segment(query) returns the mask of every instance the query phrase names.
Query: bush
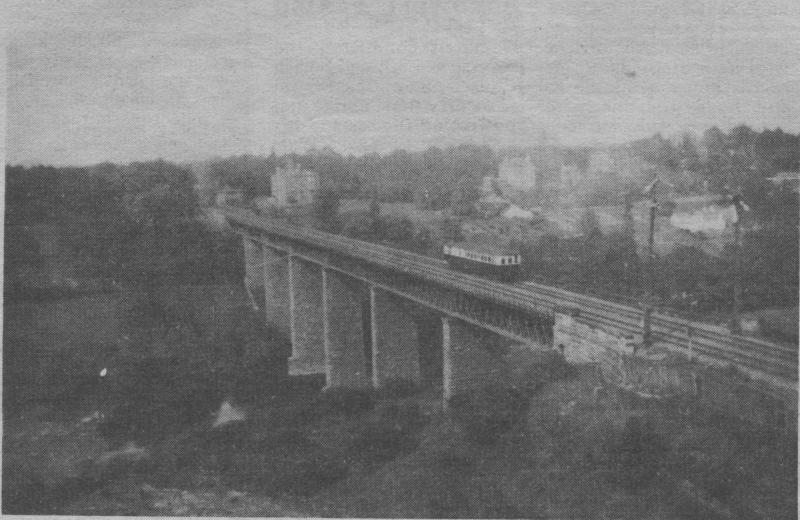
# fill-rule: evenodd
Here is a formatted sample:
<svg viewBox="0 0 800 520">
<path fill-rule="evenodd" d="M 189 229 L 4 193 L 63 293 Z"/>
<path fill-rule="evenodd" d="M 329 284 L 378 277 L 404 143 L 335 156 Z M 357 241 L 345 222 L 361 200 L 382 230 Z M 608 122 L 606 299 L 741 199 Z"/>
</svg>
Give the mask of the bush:
<svg viewBox="0 0 800 520">
<path fill-rule="evenodd" d="M 396 456 L 401 452 L 413 449 L 417 444 L 416 434 L 425 423 L 425 419 L 416 403 L 410 403 L 401 407 L 394 403 L 383 406 L 378 412 L 376 420 L 366 424 L 354 435 L 349 448 L 350 453 L 364 460 L 372 462 L 383 462 Z"/>
<path fill-rule="evenodd" d="M 349 447 L 349 452 L 354 456 L 369 462 L 383 462 L 393 458 L 407 447 L 414 439 L 407 432 L 395 427 L 392 423 L 378 422 L 365 424 L 353 438 Z"/>
<path fill-rule="evenodd" d="M 301 434 L 297 436 L 301 440 L 288 442 L 290 435 L 286 434 L 271 438 L 261 443 L 248 445 L 245 449 L 233 453 L 232 462 L 225 470 L 226 479 L 234 486 L 239 486 L 261 493 L 287 493 L 300 496 L 309 496 L 345 477 L 349 468 L 333 453 L 329 453 L 317 444 L 307 439 Z"/>
<path fill-rule="evenodd" d="M 434 455 L 433 460 L 436 467 L 440 469 L 443 473 L 451 475 L 464 475 L 472 471 L 475 466 L 475 460 L 467 454 L 455 451 L 447 450 Z"/>
<path fill-rule="evenodd" d="M 414 382 L 405 378 L 388 378 L 385 382 L 381 390 L 382 397 L 393 399 L 411 396 L 419 392 L 419 386 Z"/>
<path fill-rule="evenodd" d="M 616 472 L 620 483 L 628 489 L 637 490 L 647 486 L 658 473 L 664 464 L 668 453 L 668 447 L 662 436 L 657 433 L 652 421 L 636 416 L 628 418 L 621 434 L 612 444 L 609 451 L 609 459 L 612 467 Z"/>
<path fill-rule="evenodd" d="M 111 440 L 146 442 L 178 429 L 207 419 L 218 407 L 224 394 L 219 383 L 209 372 L 189 369 L 184 362 L 176 358 L 161 358 L 151 357 L 143 360 L 121 374 L 116 382 L 118 394 L 123 403 L 114 408 L 98 426 L 98 431 Z"/>
<path fill-rule="evenodd" d="M 467 439 L 482 445 L 487 445 L 495 443 L 501 435 L 509 431 L 515 426 L 521 424 L 526 418 L 529 405 L 529 398 L 526 392 L 513 388 L 505 388 L 489 386 L 480 390 L 472 391 L 454 395 L 449 402 L 453 417 L 463 425 Z"/>
<path fill-rule="evenodd" d="M 324 391 L 320 399 L 323 406 L 327 409 L 334 412 L 342 413 L 347 416 L 351 416 L 370 411 L 374 406 L 374 394 L 371 390 L 363 389 L 341 388 L 335 388 Z"/>
<path fill-rule="evenodd" d="M 348 467 L 343 463 L 334 459 L 308 459 L 292 465 L 291 469 L 276 479 L 274 485 L 274 490 L 301 496 L 310 496 L 346 477 L 348 473 Z"/>
</svg>

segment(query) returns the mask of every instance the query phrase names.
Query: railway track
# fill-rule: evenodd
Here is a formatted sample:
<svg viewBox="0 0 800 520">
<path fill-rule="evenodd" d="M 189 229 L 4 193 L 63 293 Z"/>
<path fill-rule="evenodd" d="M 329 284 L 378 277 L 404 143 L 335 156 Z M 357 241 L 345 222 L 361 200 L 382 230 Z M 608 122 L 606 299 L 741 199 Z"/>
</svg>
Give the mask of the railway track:
<svg viewBox="0 0 800 520">
<path fill-rule="evenodd" d="M 558 307 L 573 307 L 579 310 L 582 321 L 597 327 L 616 330 L 625 335 L 640 334 L 642 329 L 643 310 L 637 307 L 534 282 L 506 284 L 449 269 L 445 261 L 389 247 L 303 227 L 273 221 L 238 208 L 223 208 L 223 213 L 234 225 L 249 228 L 257 232 L 264 232 L 331 250 L 345 255 L 452 287 L 500 304 L 538 313 L 545 312 L 551 313 Z M 652 317 L 652 329 L 655 340 L 662 342 L 673 350 L 694 356 L 702 356 L 713 362 L 733 365 L 764 376 L 783 386 L 796 386 L 798 377 L 797 348 L 787 347 L 755 338 L 733 334 L 722 328 L 655 311 Z"/>
</svg>

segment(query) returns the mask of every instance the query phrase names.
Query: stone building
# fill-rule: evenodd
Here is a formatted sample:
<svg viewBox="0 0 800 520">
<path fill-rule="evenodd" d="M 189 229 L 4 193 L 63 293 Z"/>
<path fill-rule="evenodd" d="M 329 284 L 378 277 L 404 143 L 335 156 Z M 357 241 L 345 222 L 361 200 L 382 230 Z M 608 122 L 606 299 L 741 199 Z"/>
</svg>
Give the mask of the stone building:
<svg viewBox="0 0 800 520">
<path fill-rule="evenodd" d="M 509 185 L 510 187 L 521 190 L 534 190 L 537 186 L 537 170 L 529 155 L 524 157 L 519 157 L 505 158 L 500 164 L 498 168 L 498 177 L 500 181 Z"/>
<path fill-rule="evenodd" d="M 318 174 L 313 171 L 304 169 L 299 165 L 289 161 L 286 166 L 277 168 L 271 179 L 272 198 L 277 206 L 283 206 L 308 205 L 313 202 L 319 189 L 320 182 Z"/>
</svg>

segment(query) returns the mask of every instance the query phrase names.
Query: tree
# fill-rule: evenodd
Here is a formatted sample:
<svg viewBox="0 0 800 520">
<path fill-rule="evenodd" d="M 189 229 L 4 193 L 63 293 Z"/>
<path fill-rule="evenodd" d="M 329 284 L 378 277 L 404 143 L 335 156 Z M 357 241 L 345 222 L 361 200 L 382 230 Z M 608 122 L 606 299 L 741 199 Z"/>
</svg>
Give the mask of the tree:
<svg viewBox="0 0 800 520">
<path fill-rule="evenodd" d="M 39 243 L 31 234 L 31 233 L 22 227 L 16 226 L 6 227 L 4 260 L 5 266 L 6 280 L 13 282 L 27 270 L 41 267 L 44 263 L 44 259 L 41 253 Z"/>
<path fill-rule="evenodd" d="M 313 205 L 313 212 L 316 218 L 322 227 L 328 231 L 333 232 L 337 232 L 340 226 L 338 213 L 340 204 L 340 200 L 337 194 L 332 189 L 324 189 L 318 193 Z"/>
<path fill-rule="evenodd" d="M 600 225 L 599 220 L 595 212 L 590 209 L 586 209 L 581 216 L 577 224 L 577 229 L 580 234 L 585 237 L 588 237 L 597 232 L 600 232 Z"/>
<path fill-rule="evenodd" d="M 681 165 L 687 170 L 694 172 L 699 172 L 701 167 L 700 155 L 698 151 L 695 136 L 690 133 L 684 133 L 681 138 L 681 141 L 678 153 L 679 153 Z"/>
<path fill-rule="evenodd" d="M 480 196 L 480 192 L 476 180 L 468 177 L 462 177 L 459 181 L 452 193 L 451 198 L 451 208 L 454 214 L 460 216 L 468 216 L 474 213 L 475 209 L 475 204 L 478 200 Z"/>
<path fill-rule="evenodd" d="M 447 241 L 458 242 L 464 240 L 464 237 L 462 232 L 461 223 L 459 220 L 447 218 L 442 221 L 441 226 L 441 233 L 443 240 Z"/>
<path fill-rule="evenodd" d="M 388 218 L 383 222 L 381 238 L 388 241 L 398 243 L 410 240 L 414 235 L 414 224 L 407 218 L 404 217 L 399 219 L 392 219 Z"/>
</svg>

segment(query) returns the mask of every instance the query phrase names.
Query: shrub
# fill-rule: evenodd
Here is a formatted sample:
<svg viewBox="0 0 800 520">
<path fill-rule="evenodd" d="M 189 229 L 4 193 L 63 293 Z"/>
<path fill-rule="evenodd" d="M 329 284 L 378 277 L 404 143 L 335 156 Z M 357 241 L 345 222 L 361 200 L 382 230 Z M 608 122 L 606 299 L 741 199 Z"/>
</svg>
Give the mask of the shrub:
<svg viewBox="0 0 800 520">
<path fill-rule="evenodd" d="M 381 394 L 383 397 L 392 399 L 406 397 L 416 394 L 419 390 L 418 384 L 406 378 L 388 378 L 385 382 L 381 390 Z"/>
<path fill-rule="evenodd" d="M 369 411 L 374 407 L 374 393 L 370 390 L 362 389 L 340 388 L 335 388 L 323 392 L 321 399 L 322 405 L 329 410 L 351 416 Z"/>
<path fill-rule="evenodd" d="M 468 498 L 462 490 L 448 486 L 444 491 L 429 499 L 428 504 L 429 518 L 465 518 L 467 509 L 465 506 L 469 502 Z"/>
<path fill-rule="evenodd" d="M 463 425 L 467 439 L 484 445 L 494 444 L 500 436 L 525 420 L 529 404 L 529 398 L 526 392 L 518 389 L 489 386 L 482 389 L 454 395 L 449 401 L 449 405 L 454 418 Z"/>
<path fill-rule="evenodd" d="M 118 394 L 123 403 L 114 408 L 98 426 L 98 431 L 107 438 L 114 440 L 148 441 L 191 424 L 205 420 L 219 405 L 223 396 L 219 381 L 206 371 L 188 369 L 185 363 L 176 358 L 154 358 L 147 358 L 122 373 L 116 381 Z"/>
<path fill-rule="evenodd" d="M 348 472 L 348 467 L 340 458 L 337 453 L 327 450 L 297 430 L 286 429 L 277 431 L 265 438 L 247 441 L 242 448 L 230 452 L 230 463 L 222 469 L 226 480 L 233 486 L 240 487 L 260 493 L 288 493 L 301 496 L 308 496 L 345 477 Z M 219 454 L 208 454 L 204 457 L 209 458 L 219 457 Z"/>
<path fill-rule="evenodd" d="M 414 440 L 408 433 L 390 423 L 381 421 L 376 423 L 369 423 L 363 426 L 352 439 L 349 451 L 352 455 L 369 462 L 382 462 L 392 459 Z"/>
<path fill-rule="evenodd" d="M 617 477 L 622 485 L 632 490 L 640 489 L 648 485 L 664 465 L 668 451 L 668 447 L 661 435 L 657 433 L 651 420 L 646 420 L 642 417 L 634 416 L 628 418 L 620 435 L 612 444 L 609 451 L 609 459 L 613 469 L 617 472 Z"/>
<path fill-rule="evenodd" d="M 349 450 L 353 455 L 370 462 L 380 462 L 388 460 L 396 456 L 401 452 L 413 449 L 417 444 L 416 434 L 424 424 L 425 419 L 415 402 L 402 406 L 392 403 L 381 408 L 377 415 L 377 419 L 362 426 L 352 439 Z"/>
<path fill-rule="evenodd" d="M 274 483 L 274 489 L 279 492 L 284 492 L 302 496 L 310 496 L 346 477 L 348 473 L 348 467 L 340 461 L 333 459 L 307 459 L 293 464 L 290 469 L 276 479 Z"/>
<path fill-rule="evenodd" d="M 466 474 L 476 467 L 474 459 L 467 454 L 451 450 L 447 450 L 434 455 L 433 460 L 436 467 L 446 474 L 461 475 Z"/>
</svg>

